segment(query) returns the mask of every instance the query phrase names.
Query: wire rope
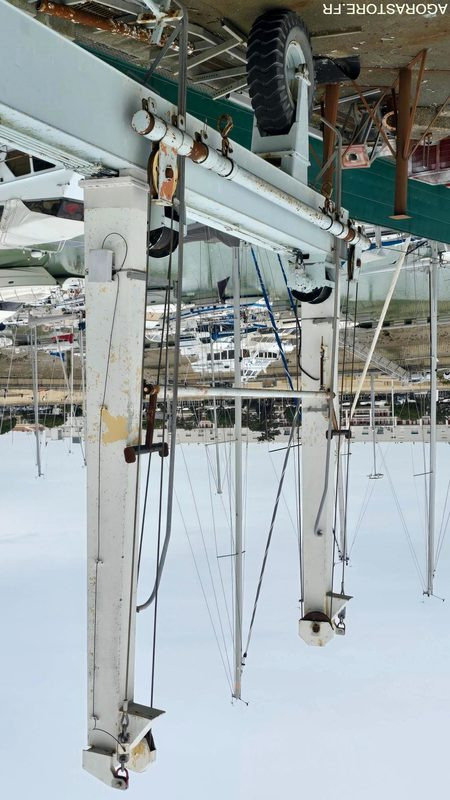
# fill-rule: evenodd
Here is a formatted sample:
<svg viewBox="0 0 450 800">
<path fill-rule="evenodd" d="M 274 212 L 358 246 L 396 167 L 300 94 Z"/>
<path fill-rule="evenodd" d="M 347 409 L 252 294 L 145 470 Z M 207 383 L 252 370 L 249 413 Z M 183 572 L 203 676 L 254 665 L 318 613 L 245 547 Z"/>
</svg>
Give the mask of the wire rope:
<svg viewBox="0 0 450 800">
<path fill-rule="evenodd" d="M 394 500 L 402 525 L 413 562 L 423 589 L 425 587 L 425 581 L 415 549 L 405 520 L 391 476 L 382 450 L 378 443 L 378 448 L 385 469 Z"/>
<path fill-rule="evenodd" d="M 187 538 L 199 582 L 207 610 L 213 632 L 228 685 L 231 693 L 232 693 L 232 685 L 231 672 L 229 666 L 227 670 L 227 664 L 223 654 L 216 628 L 204 585 L 201 576 L 194 550 L 191 541 L 185 519 L 176 490 L 174 488 L 174 493 L 180 515 Z"/>
<path fill-rule="evenodd" d="M 231 618 L 229 611 L 228 605 L 222 573 L 219 562 L 220 558 L 218 544 L 217 532 L 214 508 L 212 488 L 211 473 L 212 471 L 207 449 L 205 446 L 205 452 L 207 460 L 209 492 L 210 496 L 211 515 L 213 527 L 213 532 L 216 556 L 217 567 L 219 575 L 224 603 L 226 611 L 229 627 L 231 637 L 233 636 Z"/>
<path fill-rule="evenodd" d="M 203 528 L 201 521 L 197 502 L 192 483 L 184 452 L 184 448 L 180 444 L 180 449 L 185 467 L 187 477 L 190 489 L 202 543 L 213 595 L 215 605 L 220 628 L 221 635 L 231 676 L 231 668 L 229 662 L 225 634 L 219 605 L 212 570 L 205 539 Z"/>
<path fill-rule="evenodd" d="M 299 409 L 298 404 L 292 424 L 288 445 L 284 459 L 283 465 L 274 506 L 265 549 L 252 612 L 246 644 L 243 654 L 243 662 L 246 660 L 250 643 L 263 580 L 264 576 L 275 523 L 280 499 L 283 487 L 284 479 L 289 459 L 290 452 L 296 428 Z"/>
</svg>

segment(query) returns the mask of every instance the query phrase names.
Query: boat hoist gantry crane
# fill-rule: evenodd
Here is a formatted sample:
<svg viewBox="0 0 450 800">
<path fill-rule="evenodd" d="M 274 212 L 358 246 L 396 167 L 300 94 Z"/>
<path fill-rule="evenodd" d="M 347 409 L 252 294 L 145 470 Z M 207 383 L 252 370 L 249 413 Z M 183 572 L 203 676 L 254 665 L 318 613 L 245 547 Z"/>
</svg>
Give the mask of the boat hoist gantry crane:
<svg viewBox="0 0 450 800">
<path fill-rule="evenodd" d="M 333 590 L 333 520 L 336 492 L 336 448 L 341 434 L 336 396 L 340 269 L 347 265 L 347 246 L 358 260 L 370 243 L 341 207 L 338 178 L 334 202 L 308 187 L 308 127 L 315 73 L 307 32 L 301 20 L 292 12 L 269 12 L 255 22 L 248 43 L 248 84 L 256 118 L 251 151 L 233 142 L 226 119 L 217 131 L 185 113 L 187 13 L 181 5 L 173 4 L 170 21 L 177 23 L 179 50 L 179 101 L 177 107 L 133 81 L 4 0 L 0 4 L 0 28 L 6 32 L 0 52 L 0 140 L 78 172 L 83 177 L 86 290 L 87 529 L 88 547 L 88 746 L 83 755 L 83 767 L 110 786 L 127 789 L 130 769 L 143 770 L 156 755 L 151 728 L 162 711 L 138 703 L 134 695 L 135 638 L 139 504 L 144 327 L 147 280 L 152 268 L 152 255 L 173 249 L 180 302 L 182 289 L 183 236 L 191 220 L 212 226 L 250 244 L 278 253 L 285 263 L 289 288 L 301 304 L 303 378 L 301 389 L 303 486 L 303 557 L 304 589 L 299 634 L 309 644 L 324 645 L 342 626 L 342 614 L 348 597 Z M 170 3 L 144 0 L 155 21 L 155 37 L 164 26 Z M 277 91 L 275 107 L 267 112 L 263 73 Z M 175 438 L 172 426 L 168 458 L 169 475 L 174 466 Z M 339 134 L 329 157 L 339 163 Z M 276 48 L 270 53 L 265 45 L 276 33 Z M 282 58 L 285 69 L 277 71 L 275 60 Z M 172 390 L 176 402 L 177 380 Z M 334 135 L 333 123 L 325 122 Z"/>
</svg>

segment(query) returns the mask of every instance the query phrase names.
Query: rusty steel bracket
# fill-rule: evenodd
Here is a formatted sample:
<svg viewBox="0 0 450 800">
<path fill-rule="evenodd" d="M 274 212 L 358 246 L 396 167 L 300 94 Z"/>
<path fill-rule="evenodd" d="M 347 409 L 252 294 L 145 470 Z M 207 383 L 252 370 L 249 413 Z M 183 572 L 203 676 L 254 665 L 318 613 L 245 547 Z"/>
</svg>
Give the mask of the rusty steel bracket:
<svg viewBox="0 0 450 800">
<path fill-rule="evenodd" d="M 126 463 L 130 464 L 136 462 L 136 455 L 156 453 L 157 452 L 161 458 L 167 457 L 169 453 L 168 445 L 166 441 L 160 443 L 156 443 L 149 446 L 144 445 L 128 446 L 124 449 L 124 455 Z"/>
<path fill-rule="evenodd" d="M 127 446 L 124 450 L 125 459 L 127 463 L 134 463 L 136 460 L 136 455 L 157 452 L 161 458 L 168 456 L 168 446 L 167 442 L 153 444 L 154 428 L 157 403 L 157 399 L 160 387 L 144 381 L 143 392 L 144 400 L 147 400 L 146 415 L 146 436 L 144 445 Z"/>
<path fill-rule="evenodd" d="M 228 136 L 233 128 L 234 124 L 232 117 L 228 114 L 222 114 L 219 118 L 217 122 L 217 128 L 222 138 L 222 146 L 221 150 L 223 156 L 228 157 L 229 152 L 232 152 L 232 148 L 230 144 Z"/>
<path fill-rule="evenodd" d="M 351 431 L 350 429 L 332 429 L 329 436 L 328 432 L 327 430 L 326 436 L 327 440 L 329 438 L 333 439 L 336 436 L 342 436 L 346 439 L 350 440 L 352 438 Z"/>
</svg>

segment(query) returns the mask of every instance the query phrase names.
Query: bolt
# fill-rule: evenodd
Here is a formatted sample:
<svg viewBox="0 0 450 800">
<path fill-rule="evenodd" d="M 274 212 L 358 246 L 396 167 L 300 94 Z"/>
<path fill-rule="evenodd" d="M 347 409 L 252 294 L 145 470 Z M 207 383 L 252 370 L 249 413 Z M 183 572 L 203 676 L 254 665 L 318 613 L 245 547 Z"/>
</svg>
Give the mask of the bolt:
<svg viewBox="0 0 450 800">
<path fill-rule="evenodd" d="M 316 622 L 314 622 L 311 627 L 312 628 L 312 632 L 317 635 L 320 631 L 320 624 Z"/>
</svg>

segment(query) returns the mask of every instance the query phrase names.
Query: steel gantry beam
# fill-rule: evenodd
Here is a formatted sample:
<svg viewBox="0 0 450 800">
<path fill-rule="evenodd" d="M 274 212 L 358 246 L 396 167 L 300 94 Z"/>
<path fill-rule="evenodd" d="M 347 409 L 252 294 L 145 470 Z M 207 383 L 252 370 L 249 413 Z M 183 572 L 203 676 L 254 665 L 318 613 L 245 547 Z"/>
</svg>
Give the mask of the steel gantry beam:
<svg viewBox="0 0 450 800">
<path fill-rule="evenodd" d="M 0 141 L 14 146 L 85 175 L 114 174 L 121 170 L 146 170 L 151 147 L 131 129 L 131 119 L 144 100 L 150 100 L 159 118 L 169 123 L 175 108 L 164 99 L 130 79 L 4 0 L 0 0 L 0 27 L 4 33 L 0 55 Z M 221 230 L 234 233 L 243 240 L 281 252 L 302 250 L 322 259 L 332 250 L 332 235 L 326 228 L 332 228 L 336 221 L 330 215 L 329 226 L 315 224 L 314 217 L 322 219 L 323 196 L 241 146 L 232 143 L 233 174 L 239 172 L 254 177 L 253 186 L 230 180 L 186 159 L 186 210 L 190 219 L 210 224 Z M 187 114 L 185 131 L 191 138 L 206 138 L 210 151 L 221 150 L 222 140 L 218 132 Z M 342 236 L 359 238 L 358 232 L 347 225 L 346 213 L 342 217 Z M 311 218 L 299 225 L 299 204 L 310 208 Z M 271 197 L 260 189 L 271 186 Z M 362 237 L 362 245 L 367 248 L 370 243 Z M 282 205 L 274 196 L 277 192 L 283 200 Z"/>
</svg>

